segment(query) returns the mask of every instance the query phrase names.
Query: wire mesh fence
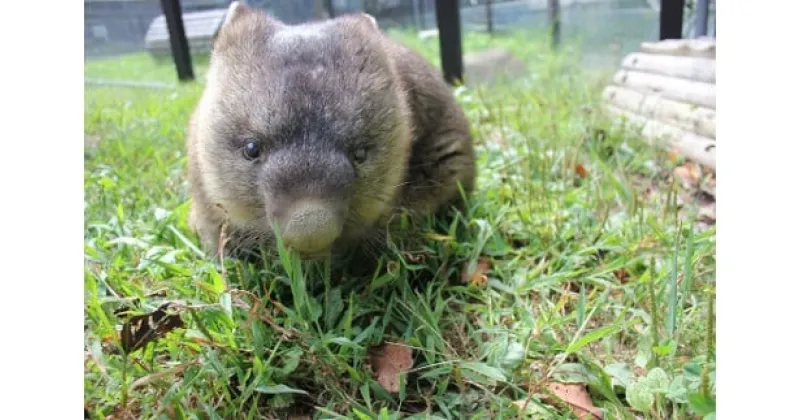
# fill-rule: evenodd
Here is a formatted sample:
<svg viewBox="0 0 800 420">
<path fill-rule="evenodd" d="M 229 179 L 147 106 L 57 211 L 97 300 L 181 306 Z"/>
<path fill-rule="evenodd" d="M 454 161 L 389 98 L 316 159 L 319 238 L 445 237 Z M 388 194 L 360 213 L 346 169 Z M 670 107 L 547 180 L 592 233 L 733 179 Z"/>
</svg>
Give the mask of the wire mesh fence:
<svg viewBox="0 0 800 420">
<path fill-rule="evenodd" d="M 658 40 L 660 0 L 507 0 L 459 0 L 462 37 L 466 44 L 463 52 L 468 53 L 471 47 L 501 45 L 510 37 L 534 42 L 550 36 L 552 17 L 548 7 L 558 3 L 559 42 L 580 46 L 581 61 L 587 66 L 605 68 L 616 66 L 624 55 L 637 49 L 641 42 Z M 85 0 L 85 75 L 87 83 L 126 86 L 154 87 L 176 82 L 176 77 L 171 57 L 160 57 L 148 50 L 145 40 L 150 27 L 163 12 L 160 0 Z M 263 9 L 287 23 L 297 23 L 360 11 L 372 14 L 386 31 L 426 42 L 425 48 L 438 49 L 438 42 L 429 40 L 436 38 L 436 0 L 248 0 L 247 5 Z M 181 0 L 181 7 L 184 15 L 207 10 L 227 8 L 231 0 Z M 695 1 L 688 1 L 684 22 L 684 34 L 691 37 L 695 28 L 694 15 Z M 200 81 L 206 61 L 207 51 L 193 51 L 193 63 Z M 708 14 L 709 33 L 714 34 L 715 8 L 712 0 Z"/>
</svg>

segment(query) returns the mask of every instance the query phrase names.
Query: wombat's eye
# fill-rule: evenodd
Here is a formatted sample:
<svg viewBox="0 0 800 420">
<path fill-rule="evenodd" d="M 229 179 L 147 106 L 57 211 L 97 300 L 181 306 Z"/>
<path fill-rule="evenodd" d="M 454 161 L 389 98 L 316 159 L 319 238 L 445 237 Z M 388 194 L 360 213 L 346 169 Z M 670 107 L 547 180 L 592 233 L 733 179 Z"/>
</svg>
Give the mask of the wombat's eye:
<svg viewBox="0 0 800 420">
<path fill-rule="evenodd" d="M 248 142 L 243 149 L 243 153 L 245 157 L 250 160 L 255 159 L 260 155 L 260 149 L 257 143 L 253 142 Z"/>
<path fill-rule="evenodd" d="M 361 164 L 366 160 L 367 154 L 367 149 L 364 147 L 359 147 L 352 153 L 352 157 L 353 161 L 357 164 Z"/>
</svg>

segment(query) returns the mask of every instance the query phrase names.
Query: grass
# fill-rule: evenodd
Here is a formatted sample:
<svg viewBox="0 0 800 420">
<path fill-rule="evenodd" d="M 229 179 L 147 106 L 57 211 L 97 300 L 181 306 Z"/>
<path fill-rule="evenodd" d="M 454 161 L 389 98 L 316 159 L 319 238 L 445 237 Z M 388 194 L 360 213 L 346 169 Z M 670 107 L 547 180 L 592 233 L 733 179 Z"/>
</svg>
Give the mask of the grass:
<svg viewBox="0 0 800 420">
<path fill-rule="evenodd" d="M 606 418 L 713 418 L 716 394 L 714 317 L 715 227 L 703 231 L 680 216 L 673 198 L 677 189 L 665 174 L 677 163 L 644 145 L 635 135 L 612 128 L 598 111 L 600 85 L 579 68 L 575 55 L 551 53 L 540 38 L 470 34 L 464 39 L 466 51 L 503 43 L 531 64 L 532 78 L 518 85 L 456 91 L 473 124 L 479 160 L 479 185 L 468 214 L 453 226 L 424 225 L 425 240 L 385 256 L 373 278 L 331 278 L 321 263 L 300 264 L 289 255 L 263 269 L 202 257 L 186 222 L 188 200 L 183 143 L 185 126 L 202 86 L 178 86 L 173 92 L 114 87 L 85 87 L 85 133 L 97 143 L 85 153 L 85 405 L 91 418 L 271 418 L 285 418 L 290 413 L 321 418 L 570 418 L 570 406 L 549 399 L 548 382 L 585 383 L 594 404 L 604 410 Z M 184 325 L 136 351 L 122 352 L 119 332 L 127 315 L 154 311 L 165 301 L 176 302 Z M 370 349 L 386 341 L 402 342 L 414 349 L 414 365 L 394 395 L 381 388 L 370 372 Z M 86 64 L 86 77 L 172 81 L 175 69 L 168 63 L 159 65 L 142 56 Z M 424 42 L 395 33 L 438 65 L 436 40 Z M 478 263 L 489 262 L 487 271 L 469 276 Z M 645 195 L 643 185 L 655 186 L 657 193 Z"/>
</svg>

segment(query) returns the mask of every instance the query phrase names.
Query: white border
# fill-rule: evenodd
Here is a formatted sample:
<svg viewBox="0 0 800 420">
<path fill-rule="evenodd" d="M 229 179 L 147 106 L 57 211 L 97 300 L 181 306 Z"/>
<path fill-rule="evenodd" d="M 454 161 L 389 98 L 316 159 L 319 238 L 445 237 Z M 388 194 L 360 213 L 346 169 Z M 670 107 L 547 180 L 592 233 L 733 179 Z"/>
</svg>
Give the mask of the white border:
<svg viewBox="0 0 800 420">
<path fill-rule="evenodd" d="M 796 311 L 800 306 L 800 277 L 794 264 L 800 260 L 799 234 L 800 208 L 789 203 L 797 200 L 800 185 L 799 146 L 800 142 L 800 114 L 797 99 L 800 95 L 800 68 L 798 64 L 798 4 L 794 2 L 763 2 L 721 1 L 717 9 L 722 19 L 717 46 L 718 73 L 717 136 L 718 140 L 718 247 L 717 364 L 717 418 L 792 418 L 797 395 L 797 376 L 800 370 L 794 356 L 798 316 Z"/>
<path fill-rule="evenodd" d="M 82 244 L 83 216 L 82 149 L 83 95 L 82 91 L 83 21 L 81 3 L 50 1 L 45 3 L 15 2 L 4 3 L 4 15 L 12 17 L 0 27 L 3 43 L 1 72 L 3 112 L 0 160 L 0 181 L 2 185 L 3 255 L 1 319 L 4 325 L 0 359 L 4 367 L 3 413 L 9 418 L 81 418 L 82 362 L 83 249 Z"/>
<path fill-rule="evenodd" d="M 798 282 L 800 208 L 790 204 L 800 192 L 798 170 L 800 71 L 797 59 L 797 2 L 723 2 L 719 7 L 723 21 L 716 50 L 721 70 L 718 75 L 719 194 L 718 269 L 718 408 L 719 418 L 760 418 L 792 416 L 798 368 L 791 343 L 797 330 Z M 14 417 L 77 418 L 80 414 L 82 380 L 82 228 L 82 69 L 81 10 L 76 3 L 53 1 L 31 14 L 30 3 L 12 2 L 4 5 L 8 16 L 20 16 L 1 25 L 4 42 L 2 71 L 4 112 L 0 176 L 3 185 L 4 255 L 2 318 L 4 322 L 2 354 L 5 370 L 4 412 Z"/>
</svg>

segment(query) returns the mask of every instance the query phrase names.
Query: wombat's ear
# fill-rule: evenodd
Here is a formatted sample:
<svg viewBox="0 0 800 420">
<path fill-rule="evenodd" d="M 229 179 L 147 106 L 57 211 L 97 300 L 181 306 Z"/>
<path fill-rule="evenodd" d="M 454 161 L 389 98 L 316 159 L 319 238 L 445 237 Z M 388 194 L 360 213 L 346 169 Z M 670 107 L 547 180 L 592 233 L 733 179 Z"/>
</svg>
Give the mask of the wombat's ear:
<svg viewBox="0 0 800 420">
<path fill-rule="evenodd" d="M 229 6 L 226 13 L 224 21 L 221 26 L 221 29 L 228 25 L 235 20 L 253 11 L 247 6 L 239 1 L 232 1 Z"/>
<path fill-rule="evenodd" d="M 370 14 L 362 12 L 360 15 L 360 17 L 372 26 L 375 30 L 379 30 L 379 27 L 377 22 L 375 18 Z"/>
<path fill-rule="evenodd" d="M 252 12 L 252 9 L 238 1 L 232 1 L 229 6 L 224 16 L 224 19 L 213 35 L 211 41 L 214 46 L 221 32 L 222 32 L 233 22 Z"/>
</svg>

